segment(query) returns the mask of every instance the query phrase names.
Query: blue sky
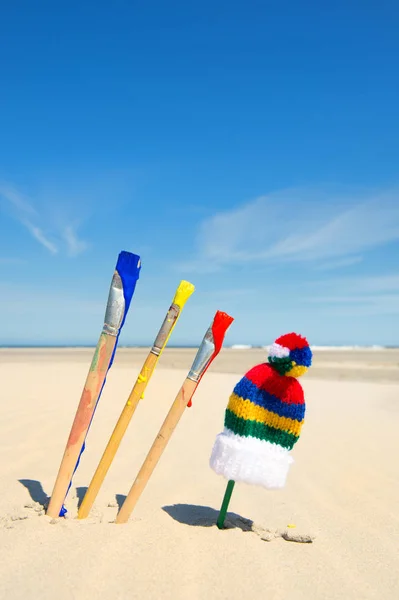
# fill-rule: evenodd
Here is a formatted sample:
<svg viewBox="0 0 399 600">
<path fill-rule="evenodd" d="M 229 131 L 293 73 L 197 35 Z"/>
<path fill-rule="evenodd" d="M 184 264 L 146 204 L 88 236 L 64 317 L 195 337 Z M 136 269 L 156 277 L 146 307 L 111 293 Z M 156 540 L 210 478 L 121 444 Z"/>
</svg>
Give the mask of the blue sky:
<svg viewBox="0 0 399 600">
<path fill-rule="evenodd" d="M 1 6 L 0 11 L 0 344 L 95 344 L 101 328 L 110 279 L 120 249 L 141 254 L 143 267 L 121 343 L 151 344 L 181 278 L 197 285 L 170 343 L 197 345 L 217 308 L 236 317 L 226 342 L 264 344 L 293 329 L 307 336 L 312 344 L 399 344 L 399 35 L 399 7 L 394 1 L 260 2 L 127 2 L 61 2 L 16 0 Z"/>
</svg>

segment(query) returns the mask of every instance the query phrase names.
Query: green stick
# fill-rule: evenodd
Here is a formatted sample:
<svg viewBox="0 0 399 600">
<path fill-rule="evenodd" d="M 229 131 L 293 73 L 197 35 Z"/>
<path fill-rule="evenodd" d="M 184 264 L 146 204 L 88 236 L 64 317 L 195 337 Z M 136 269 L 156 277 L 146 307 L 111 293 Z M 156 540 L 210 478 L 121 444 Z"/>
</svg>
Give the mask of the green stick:
<svg viewBox="0 0 399 600">
<path fill-rule="evenodd" d="M 227 511 L 233 490 L 234 489 L 235 481 L 233 480 L 229 480 L 226 489 L 221 508 L 219 514 L 217 522 L 217 526 L 219 529 L 223 529 Z"/>
</svg>

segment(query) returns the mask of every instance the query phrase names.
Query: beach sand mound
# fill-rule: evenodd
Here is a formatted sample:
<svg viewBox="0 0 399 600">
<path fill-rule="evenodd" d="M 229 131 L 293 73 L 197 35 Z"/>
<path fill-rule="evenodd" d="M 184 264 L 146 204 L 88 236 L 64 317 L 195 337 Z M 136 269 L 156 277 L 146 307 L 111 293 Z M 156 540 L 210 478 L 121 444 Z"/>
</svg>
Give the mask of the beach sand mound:
<svg viewBox="0 0 399 600">
<path fill-rule="evenodd" d="M 2 387 L 0 403 L 0 597 L 16 600 L 30 598 L 66 600 L 145 598 L 150 600 L 270 598 L 274 600 L 364 600 L 396 597 L 399 584 L 397 500 L 399 496 L 398 384 L 373 382 L 320 380 L 302 378 L 307 400 L 307 414 L 301 438 L 293 452 L 294 460 L 285 489 L 271 493 L 259 487 L 236 484 L 223 531 L 215 525 L 227 482 L 209 468 L 209 458 L 216 434 L 220 431 L 228 396 L 245 369 L 233 374 L 209 372 L 200 385 L 191 409 L 187 409 L 131 518 L 126 526 L 112 523 L 188 370 L 158 369 L 134 417 L 88 520 L 76 520 L 77 509 L 140 368 L 116 361 L 109 377 L 88 437 L 86 449 L 66 502 L 67 518 L 51 520 L 42 511 L 51 492 L 87 370 L 87 364 L 72 353 L 61 361 L 11 360 L 0 364 Z"/>
</svg>

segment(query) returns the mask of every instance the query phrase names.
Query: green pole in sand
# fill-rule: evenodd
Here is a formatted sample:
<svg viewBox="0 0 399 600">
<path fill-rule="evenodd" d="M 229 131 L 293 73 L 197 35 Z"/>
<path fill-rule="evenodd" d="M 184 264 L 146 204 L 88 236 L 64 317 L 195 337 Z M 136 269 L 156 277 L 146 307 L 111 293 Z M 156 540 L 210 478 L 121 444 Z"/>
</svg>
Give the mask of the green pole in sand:
<svg viewBox="0 0 399 600">
<path fill-rule="evenodd" d="M 224 522 L 226 517 L 227 511 L 233 490 L 234 489 L 235 481 L 233 480 L 229 480 L 226 489 L 221 508 L 219 514 L 217 522 L 217 526 L 220 530 L 224 528 Z"/>
</svg>

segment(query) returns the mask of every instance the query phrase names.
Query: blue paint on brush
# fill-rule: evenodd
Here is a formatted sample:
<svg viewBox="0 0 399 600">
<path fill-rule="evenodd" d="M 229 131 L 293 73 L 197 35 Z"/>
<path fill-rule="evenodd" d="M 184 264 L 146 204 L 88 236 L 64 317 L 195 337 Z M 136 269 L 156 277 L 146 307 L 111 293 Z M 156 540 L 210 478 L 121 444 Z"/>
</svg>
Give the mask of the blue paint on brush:
<svg viewBox="0 0 399 600">
<path fill-rule="evenodd" d="M 139 256 L 123 250 L 119 255 L 115 269 L 118 273 L 122 281 L 125 304 L 125 308 L 122 322 L 120 326 L 113 353 L 107 370 L 107 374 L 113 363 L 116 350 L 118 345 L 119 337 L 125 321 L 140 273 L 141 267 L 141 260 Z M 87 436 L 99 401 L 106 382 L 106 376 L 101 388 L 96 407 L 94 411 L 76 464 L 65 497 L 67 496 L 72 484 L 72 479 L 79 465 L 81 457 L 85 449 Z M 58 516 L 62 517 L 66 515 L 67 511 L 66 507 L 63 505 Z"/>
<path fill-rule="evenodd" d="M 120 275 L 123 285 L 123 290 L 125 301 L 125 311 L 123 320 L 121 326 L 122 327 L 130 305 L 135 289 L 136 283 L 139 278 L 141 267 L 141 261 L 139 256 L 123 250 L 119 255 L 115 269 Z"/>
<path fill-rule="evenodd" d="M 139 276 L 141 268 L 141 260 L 139 256 L 123 250 L 119 255 L 115 269 L 119 274 L 121 278 L 123 286 L 123 291 L 125 302 L 125 309 L 123 318 L 117 338 L 117 342 L 113 352 L 108 370 L 112 366 L 119 338 L 120 333 L 122 329 L 126 318 Z"/>
</svg>

